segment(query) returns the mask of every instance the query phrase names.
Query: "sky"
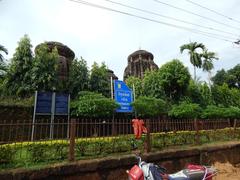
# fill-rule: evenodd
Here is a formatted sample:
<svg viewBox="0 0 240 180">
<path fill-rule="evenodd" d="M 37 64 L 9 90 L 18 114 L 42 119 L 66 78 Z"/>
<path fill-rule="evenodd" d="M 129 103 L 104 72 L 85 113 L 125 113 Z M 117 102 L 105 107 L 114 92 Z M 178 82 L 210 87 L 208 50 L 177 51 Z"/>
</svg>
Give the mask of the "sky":
<svg viewBox="0 0 240 180">
<path fill-rule="evenodd" d="M 240 47 L 232 42 L 240 38 L 240 0 L 190 0 L 230 18 L 221 16 L 193 4 L 186 0 L 158 0 L 208 18 L 204 18 L 178 10 L 152 0 L 112 0 L 112 1 L 166 16 L 168 16 L 193 23 L 227 32 L 225 33 L 211 30 L 161 17 L 156 15 L 146 13 L 117 5 L 105 0 L 85 0 L 85 1 L 150 19 L 154 20 L 155 22 L 93 7 L 67 0 L 0 0 L 0 44 L 5 46 L 8 50 L 10 54 L 3 56 L 7 59 L 10 59 L 14 53 L 18 42 L 26 33 L 30 37 L 33 48 L 44 41 L 57 41 L 66 45 L 74 51 L 77 58 L 83 57 L 87 62 L 89 70 L 94 61 L 98 63 L 105 62 L 109 69 L 113 70 L 120 80 L 123 79 L 123 72 L 127 65 L 127 59 L 128 55 L 139 49 L 147 50 L 154 55 L 154 61 L 159 67 L 172 59 L 179 59 L 188 67 L 191 74 L 193 74 L 193 68 L 189 61 L 189 57 L 186 50 L 182 55 L 178 49 L 182 45 L 191 42 L 195 42 L 203 43 L 209 50 L 217 53 L 219 60 L 214 62 L 214 66 L 213 75 L 218 70 L 223 69 L 229 69 L 240 63 Z M 191 29 L 195 29 L 193 32 L 159 23 L 160 21 L 166 23 L 177 26 L 183 26 Z M 197 31 L 218 34 L 218 36 L 210 35 L 218 38 L 218 39 L 201 34 L 193 33 Z M 197 74 L 202 80 L 206 80 L 207 74 L 198 69 Z M 209 18 L 219 22 L 218 23 L 210 21 Z"/>
</svg>

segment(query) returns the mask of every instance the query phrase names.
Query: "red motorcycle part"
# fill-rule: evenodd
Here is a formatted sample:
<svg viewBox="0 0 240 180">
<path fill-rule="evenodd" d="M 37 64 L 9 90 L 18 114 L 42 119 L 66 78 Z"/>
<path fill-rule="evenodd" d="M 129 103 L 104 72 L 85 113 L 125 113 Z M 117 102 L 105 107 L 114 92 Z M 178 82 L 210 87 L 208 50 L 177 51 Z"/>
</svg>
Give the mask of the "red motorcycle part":
<svg viewBox="0 0 240 180">
<path fill-rule="evenodd" d="M 132 180 L 144 180 L 144 176 L 143 171 L 138 167 L 140 166 L 134 165 L 128 173 L 128 175 L 131 179 Z"/>
</svg>

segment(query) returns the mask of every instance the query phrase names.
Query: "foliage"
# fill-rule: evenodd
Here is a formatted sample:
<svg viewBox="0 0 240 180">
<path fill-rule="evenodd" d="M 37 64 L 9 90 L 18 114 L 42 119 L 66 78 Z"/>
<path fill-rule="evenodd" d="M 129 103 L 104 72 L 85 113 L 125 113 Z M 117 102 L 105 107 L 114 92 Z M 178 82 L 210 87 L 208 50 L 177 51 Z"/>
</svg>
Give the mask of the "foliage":
<svg viewBox="0 0 240 180">
<path fill-rule="evenodd" d="M 209 72 L 214 68 L 213 61 L 214 59 L 217 60 L 219 59 L 216 57 L 216 53 L 212 52 L 210 52 L 206 49 L 204 49 L 202 54 L 201 55 L 202 59 L 203 58 L 202 68 L 204 72 L 205 71 Z"/>
<path fill-rule="evenodd" d="M 136 97 L 134 98 L 137 98 L 142 95 L 143 95 L 143 93 L 142 80 L 140 78 L 132 76 L 130 76 L 126 79 L 126 83 L 129 88 L 133 89 L 133 85 L 135 89 L 135 95 Z"/>
<path fill-rule="evenodd" d="M 148 96 L 152 97 L 165 99 L 165 94 L 163 88 L 161 86 L 160 79 L 158 75 L 158 71 L 146 71 L 144 75 L 144 78 L 142 82 L 143 90 L 143 94 L 146 96 Z"/>
<path fill-rule="evenodd" d="M 205 48 L 205 47 L 202 43 L 192 42 L 188 43 L 190 44 L 185 44 L 180 47 L 180 51 L 182 54 L 184 50 L 188 50 L 188 52 L 190 56 L 190 61 L 191 63 L 194 67 L 194 80 L 196 80 L 196 68 L 201 68 L 202 66 L 202 64 L 201 55 L 195 51 L 198 49 L 200 49 L 204 50 Z"/>
<path fill-rule="evenodd" d="M 202 110 L 200 106 L 197 104 L 193 103 L 189 103 L 185 101 L 183 102 L 182 102 L 178 105 L 173 105 L 171 110 L 168 113 L 169 116 L 175 118 L 196 118 L 200 116 Z"/>
<path fill-rule="evenodd" d="M 240 64 L 237 65 L 231 69 L 227 71 L 226 71 L 223 69 L 219 71 L 218 70 L 214 77 L 212 77 L 212 80 L 214 85 L 218 85 L 220 86 L 224 84 L 225 83 L 231 88 L 240 88 Z"/>
<path fill-rule="evenodd" d="M 11 60 L 10 67 L 5 79 L 3 83 L 3 85 L 5 89 L 5 94 L 9 95 L 25 97 L 31 94 L 33 90 L 32 88 L 31 73 L 33 58 L 33 54 L 31 49 L 32 47 L 29 37 L 26 35 L 23 36 L 18 43 L 18 47 L 17 47 L 12 59 Z"/>
<path fill-rule="evenodd" d="M 87 66 L 87 62 L 82 58 L 80 60 L 76 59 L 73 60 L 71 65 L 70 68 L 69 79 L 68 83 L 68 87 L 69 93 L 70 93 L 72 98 L 76 98 L 78 94 L 78 92 L 88 90 L 89 76 L 89 74 Z"/>
<path fill-rule="evenodd" d="M 57 70 L 58 66 L 57 61 L 58 57 L 58 53 L 56 48 L 53 49 L 52 52 L 49 52 L 49 48 L 48 48 L 47 44 L 44 43 L 39 46 L 36 50 L 36 54 L 34 59 L 32 71 L 31 70 L 32 76 L 32 83 L 35 90 L 47 91 L 60 90 L 62 86 L 61 83 L 59 83 L 57 75 Z"/>
<path fill-rule="evenodd" d="M 15 107 L 15 106 L 22 107 L 32 107 L 34 103 L 34 97 L 32 96 L 33 97 L 26 98 L 22 98 L 6 97 L 0 97 L 0 106 L 4 106 Z"/>
<path fill-rule="evenodd" d="M 138 116 L 143 117 L 155 117 L 166 112 L 166 104 L 162 99 L 158 99 L 153 97 L 139 96 L 132 104 L 133 106 L 135 111 L 137 112 Z"/>
<path fill-rule="evenodd" d="M 227 84 L 226 85 L 225 83 L 221 86 L 216 85 L 212 87 L 212 96 L 214 101 L 216 105 L 221 105 L 225 107 L 234 106 L 240 107 L 240 93 L 239 89 L 235 88 L 232 88 L 230 89 Z"/>
<path fill-rule="evenodd" d="M 95 92 L 100 93 L 107 97 L 111 97 L 111 91 L 110 78 L 108 77 L 107 68 L 105 64 L 103 62 L 100 67 L 95 61 L 94 64 L 92 66 L 90 77 L 90 83 L 89 81 L 90 89 L 90 90 Z"/>
<path fill-rule="evenodd" d="M 191 80 L 188 87 L 187 92 L 185 99 L 189 99 L 191 101 L 189 102 L 195 103 L 201 105 L 201 107 L 207 107 L 205 106 L 213 104 L 213 100 L 211 91 L 206 82 L 202 84 L 195 81 Z"/>
<path fill-rule="evenodd" d="M 203 110 L 203 112 L 201 116 L 203 118 L 213 119 L 220 118 L 229 118 L 231 119 L 240 118 L 240 109 L 236 107 L 227 107 L 227 108 L 215 106 L 213 105 L 209 106 L 207 106 L 207 108 Z"/>
<path fill-rule="evenodd" d="M 174 101 L 176 101 L 178 100 L 184 95 L 187 88 L 189 84 L 190 79 L 190 75 L 188 70 L 179 60 L 175 59 L 163 65 L 158 71 L 158 76 L 160 83 L 160 84 L 164 91 L 167 97 Z"/>
<path fill-rule="evenodd" d="M 72 110 L 72 115 L 84 117 L 104 117 L 112 115 L 114 111 L 118 106 L 118 104 L 113 100 L 109 98 L 107 98 L 100 94 L 91 92 L 82 92 L 79 94 L 79 98 L 71 104 Z"/>
<path fill-rule="evenodd" d="M 25 142 L 1 145 L 0 146 L 0 152 L 1 150 L 0 159 L 0 169 L 8 168 L 25 167 L 31 165 L 35 165 L 46 162 L 48 164 L 52 162 L 61 162 L 67 159 L 69 145 L 69 141 L 65 140 L 49 140 L 51 141 L 29 142 Z M 76 143 L 75 150 L 77 159 L 100 157 L 116 153 L 128 153 L 132 151 L 135 145 L 143 152 L 144 136 L 139 140 L 135 140 L 133 135 L 123 135 L 125 136 L 114 137 L 90 138 L 76 139 Z M 168 147 L 179 145 L 188 145 L 195 144 L 196 132 L 194 131 L 176 131 L 178 132 L 152 133 L 151 135 L 152 147 L 157 150 L 162 149 Z M 236 140 L 240 140 L 240 128 L 236 128 L 233 134 L 233 129 L 229 128 L 224 129 L 210 130 L 199 130 L 200 144 L 219 141 Z"/>
<path fill-rule="evenodd" d="M 8 54 L 8 50 L 2 45 L 0 43 L 0 63 L 3 62 L 4 58 L 2 54 L 1 53 L 1 52 L 5 52 L 3 53 Z"/>
<path fill-rule="evenodd" d="M 220 85 L 220 86 L 224 84 L 224 81 L 226 84 L 227 78 L 227 72 L 223 69 L 222 69 L 218 71 L 217 72 L 214 77 L 211 78 L 212 82 L 213 80 L 213 85 Z"/>
<path fill-rule="evenodd" d="M 227 82 L 230 88 L 231 87 L 236 88 L 240 88 L 240 64 L 237 65 L 233 68 L 229 70 L 228 69 L 228 74 L 229 76 Z"/>
</svg>

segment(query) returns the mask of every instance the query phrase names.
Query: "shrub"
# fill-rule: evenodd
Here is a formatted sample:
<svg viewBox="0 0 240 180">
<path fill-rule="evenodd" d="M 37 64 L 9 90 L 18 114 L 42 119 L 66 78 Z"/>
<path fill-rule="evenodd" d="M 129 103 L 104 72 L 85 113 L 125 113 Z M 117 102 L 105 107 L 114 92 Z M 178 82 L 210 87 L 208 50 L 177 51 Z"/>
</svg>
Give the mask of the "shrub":
<svg viewBox="0 0 240 180">
<path fill-rule="evenodd" d="M 153 117 L 162 114 L 166 112 L 166 104 L 162 99 L 158 99 L 153 97 L 140 96 L 142 97 L 137 98 L 132 104 L 135 110 L 139 116 L 144 117 Z"/>
<path fill-rule="evenodd" d="M 172 109 L 168 112 L 168 114 L 170 117 L 177 118 L 196 118 L 200 116 L 202 110 L 198 104 L 185 102 L 182 102 L 178 105 L 173 105 Z"/>
<path fill-rule="evenodd" d="M 103 95 L 91 92 L 82 92 L 81 91 L 79 99 L 71 103 L 72 111 L 72 115 L 84 117 L 104 117 L 112 115 L 114 111 L 119 105 L 113 100 L 109 98 L 104 97 Z"/>
</svg>

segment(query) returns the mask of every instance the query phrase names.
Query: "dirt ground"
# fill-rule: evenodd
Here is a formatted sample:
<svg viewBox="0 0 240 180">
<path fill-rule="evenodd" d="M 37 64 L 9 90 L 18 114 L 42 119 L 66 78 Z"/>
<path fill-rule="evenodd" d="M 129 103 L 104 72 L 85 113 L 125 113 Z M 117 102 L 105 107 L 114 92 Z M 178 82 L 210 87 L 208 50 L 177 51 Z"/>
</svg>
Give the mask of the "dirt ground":
<svg viewBox="0 0 240 180">
<path fill-rule="evenodd" d="M 240 180 L 240 164 L 239 164 L 235 166 L 231 165 L 233 164 L 227 163 L 218 163 L 218 162 L 214 164 L 214 167 L 218 170 L 218 174 L 217 175 L 213 180 Z"/>
</svg>

